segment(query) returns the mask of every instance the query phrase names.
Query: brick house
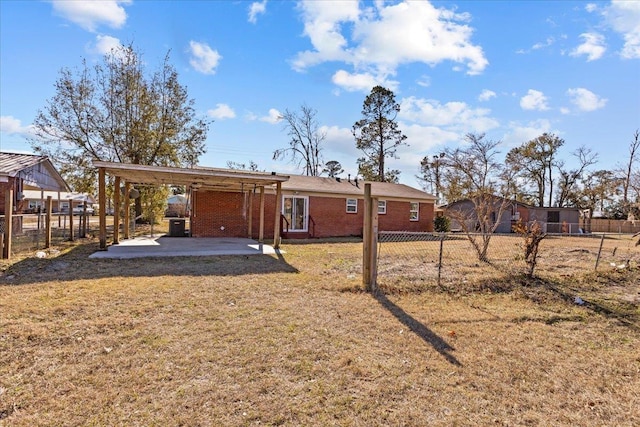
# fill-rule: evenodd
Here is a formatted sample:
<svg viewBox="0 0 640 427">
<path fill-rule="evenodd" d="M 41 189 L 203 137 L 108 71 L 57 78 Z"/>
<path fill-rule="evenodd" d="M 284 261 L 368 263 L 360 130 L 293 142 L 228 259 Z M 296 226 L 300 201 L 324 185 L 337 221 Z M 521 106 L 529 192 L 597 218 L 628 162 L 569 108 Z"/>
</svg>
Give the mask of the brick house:
<svg viewBox="0 0 640 427">
<path fill-rule="evenodd" d="M 280 228 L 282 237 L 291 239 L 356 236 L 362 236 L 364 205 L 364 182 L 348 179 L 292 175 L 282 185 Z M 244 237 L 258 234 L 258 223 L 253 223 L 250 231 L 248 224 L 249 208 L 254 219 L 259 213 L 258 195 L 251 191 L 244 193 L 231 193 L 216 191 L 198 191 L 193 196 L 194 212 L 191 222 L 193 236 L 210 237 Z M 420 190 L 401 184 L 372 182 L 372 196 L 379 199 L 378 214 L 379 230 L 390 231 L 433 231 L 434 205 L 435 197 Z M 275 190 L 267 187 L 265 197 L 265 231 L 270 234 L 275 222 Z"/>
</svg>

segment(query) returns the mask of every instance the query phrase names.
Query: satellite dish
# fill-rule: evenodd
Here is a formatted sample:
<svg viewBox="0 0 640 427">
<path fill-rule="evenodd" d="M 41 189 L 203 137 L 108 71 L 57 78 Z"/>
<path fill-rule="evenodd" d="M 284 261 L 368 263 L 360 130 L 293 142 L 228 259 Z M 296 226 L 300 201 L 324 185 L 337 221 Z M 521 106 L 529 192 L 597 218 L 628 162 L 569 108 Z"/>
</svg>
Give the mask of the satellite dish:
<svg viewBox="0 0 640 427">
<path fill-rule="evenodd" d="M 138 189 L 132 188 L 129 193 L 129 198 L 136 199 L 140 196 L 140 193 Z"/>
</svg>

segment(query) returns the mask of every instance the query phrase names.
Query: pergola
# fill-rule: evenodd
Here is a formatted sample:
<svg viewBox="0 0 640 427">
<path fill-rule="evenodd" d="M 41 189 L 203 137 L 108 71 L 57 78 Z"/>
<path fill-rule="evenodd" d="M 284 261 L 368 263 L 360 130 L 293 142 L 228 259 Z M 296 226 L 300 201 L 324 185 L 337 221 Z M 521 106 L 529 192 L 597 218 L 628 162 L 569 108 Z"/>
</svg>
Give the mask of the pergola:
<svg viewBox="0 0 640 427">
<path fill-rule="evenodd" d="M 188 168 L 168 167 L 94 161 L 93 164 L 98 170 L 99 236 L 101 250 L 106 248 L 107 244 L 106 219 L 106 174 L 114 176 L 114 205 L 114 230 L 113 243 L 118 243 L 120 238 L 119 227 L 120 223 L 119 210 L 121 199 L 119 188 L 124 182 L 125 190 L 123 196 L 125 205 L 129 206 L 129 196 L 131 185 L 184 185 L 191 189 L 234 192 L 241 192 L 258 189 L 260 197 L 260 222 L 258 239 L 261 243 L 264 239 L 264 202 L 265 186 L 276 186 L 276 200 L 273 242 L 276 249 L 279 245 L 280 236 L 281 184 L 290 178 L 285 175 L 279 175 L 274 172 L 269 173 L 199 167 Z M 123 218 L 124 238 L 129 238 L 129 215 Z M 251 208 L 249 208 L 249 230 L 251 230 Z"/>
</svg>

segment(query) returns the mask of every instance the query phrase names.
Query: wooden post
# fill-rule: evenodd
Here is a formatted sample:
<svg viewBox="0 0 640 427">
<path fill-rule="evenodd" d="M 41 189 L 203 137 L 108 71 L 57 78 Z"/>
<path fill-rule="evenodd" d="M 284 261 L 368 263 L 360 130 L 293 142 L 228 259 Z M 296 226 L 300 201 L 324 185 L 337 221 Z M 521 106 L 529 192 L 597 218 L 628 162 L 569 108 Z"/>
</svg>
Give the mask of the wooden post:
<svg viewBox="0 0 640 427">
<path fill-rule="evenodd" d="M 124 238 L 129 240 L 130 236 L 130 199 L 129 195 L 130 191 L 130 183 L 125 181 L 124 200 L 123 213 L 124 219 L 123 217 Z M 121 191 L 118 188 L 117 191 Z"/>
<path fill-rule="evenodd" d="M 118 245 L 120 238 L 120 233 L 119 229 L 120 221 L 120 177 L 116 176 L 114 180 L 114 192 L 113 190 L 114 200 L 113 224 L 114 232 L 113 243 Z"/>
<path fill-rule="evenodd" d="M 2 251 L 2 259 L 10 259 L 11 255 L 12 236 L 13 214 L 13 188 L 8 188 L 5 193 L 5 201 L 4 234 L 4 239 Z"/>
<path fill-rule="evenodd" d="M 264 240 L 264 220 L 265 198 L 265 190 L 264 186 L 261 186 L 260 188 L 259 195 L 260 193 L 259 200 L 260 209 L 259 222 L 259 234 L 258 238 L 259 242 L 263 242 Z"/>
<path fill-rule="evenodd" d="M 599 262 L 601 255 L 603 245 L 605 237 L 605 235 L 603 232 L 601 239 L 597 256 L 595 264 L 595 271 L 597 271 Z"/>
<path fill-rule="evenodd" d="M 51 196 L 47 196 L 46 205 L 46 223 L 45 248 L 51 248 L 51 232 L 52 234 L 51 219 L 53 202 Z"/>
<path fill-rule="evenodd" d="M 367 291 L 374 292 L 377 290 L 377 246 L 378 224 L 378 199 L 371 196 L 371 183 L 365 184 L 364 205 L 363 230 L 363 283 Z"/>
<path fill-rule="evenodd" d="M 275 215 L 274 230 L 274 249 L 279 248 L 280 242 L 280 226 L 281 204 L 282 193 L 281 190 L 281 182 L 277 182 L 276 185 Z"/>
<path fill-rule="evenodd" d="M 248 238 L 252 238 L 252 230 L 253 210 L 253 197 L 254 195 L 252 191 L 249 191 L 248 194 L 249 201 L 248 204 Z"/>
<path fill-rule="evenodd" d="M 68 199 L 69 211 L 68 213 L 69 217 L 69 230 L 70 232 L 69 237 L 69 241 L 74 241 L 73 217 L 73 203 L 72 199 Z"/>
<path fill-rule="evenodd" d="M 102 251 L 107 249 L 106 240 L 106 193 L 105 172 L 105 168 L 99 168 L 98 181 L 98 187 L 99 209 L 99 247 Z"/>
</svg>

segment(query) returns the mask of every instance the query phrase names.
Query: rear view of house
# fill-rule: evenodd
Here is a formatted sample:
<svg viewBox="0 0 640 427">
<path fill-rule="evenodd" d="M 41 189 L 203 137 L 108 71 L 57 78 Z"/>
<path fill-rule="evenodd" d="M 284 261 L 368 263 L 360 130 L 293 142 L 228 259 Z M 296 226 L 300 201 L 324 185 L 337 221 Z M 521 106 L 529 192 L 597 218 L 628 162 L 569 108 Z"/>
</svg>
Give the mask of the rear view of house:
<svg viewBox="0 0 640 427">
<path fill-rule="evenodd" d="M 283 239 L 362 236 L 364 205 L 364 181 L 349 179 L 292 175 L 282 185 L 280 228 Z M 258 225 L 254 221 L 250 231 L 246 220 L 250 215 L 255 219 L 259 213 L 259 197 L 254 192 L 242 193 L 231 193 L 219 191 L 198 191 L 194 196 L 194 216 L 192 220 L 193 236 L 236 237 L 259 234 Z M 378 213 L 379 229 L 387 231 L 433 231 L 434 205 L 435 197 L 420 190 L 401 184 L 372 182 L 372 196 L 378 198 Z M 275 190 L 267 187 L 265 197 L 265 230 L 268 235 L 273 230 L 275 218 Z"/>
</svg>

